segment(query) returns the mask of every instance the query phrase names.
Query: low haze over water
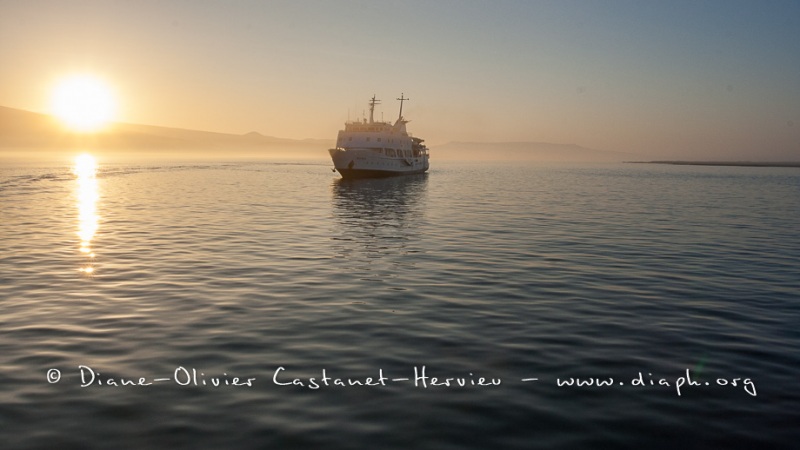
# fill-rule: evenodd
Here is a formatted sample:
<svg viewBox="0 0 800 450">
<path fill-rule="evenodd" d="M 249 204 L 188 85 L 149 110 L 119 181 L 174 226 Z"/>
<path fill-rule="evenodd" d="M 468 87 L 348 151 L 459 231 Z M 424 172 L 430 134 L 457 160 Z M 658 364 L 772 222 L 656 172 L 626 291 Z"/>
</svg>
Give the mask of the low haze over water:
<svg viewBox="0 0 800 450">
<path fill-rule="evenodd" d="M 667 166 L 643 164 L 568 165 L 435 163 L 427 175 L 375 180 L 342 181 L 327 161 L 176 164 L 121 164 L 85 159 L 78 165 L 6 165 L 0 168 L 0 297 L 3 307 L 0 316 L 0 418 L 0 442 L 11 448 L 330 448 L 334 449 L 645 448 L 789 448 L 800 439 L 797 383 L 800 364 L 800 234 L 800 171 L 795 168 Z"/>
</svg>

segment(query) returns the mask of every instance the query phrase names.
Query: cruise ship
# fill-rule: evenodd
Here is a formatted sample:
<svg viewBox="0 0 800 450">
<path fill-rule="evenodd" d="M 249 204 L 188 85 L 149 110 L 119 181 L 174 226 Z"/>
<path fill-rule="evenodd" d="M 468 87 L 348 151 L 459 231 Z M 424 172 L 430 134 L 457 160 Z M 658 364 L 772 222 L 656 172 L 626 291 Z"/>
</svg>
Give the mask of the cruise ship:
<svg viewBox="0 0 800 450">
<path fill-rule="evenodd" d="M 402 116 L 403 102 L 408 100 L 401 93 L 399 118 L 393 123 L 374 120 L 374 108 L 380 101 L 373 95 L 369 102 L 370 111 L 368 120 L 345 122 L 345 129 L 339 131 L 335 148 L 329 150 L 334 166 L 334 171 L 338 171 L 343 178 L 372 178 L 425 173 L 429 167 L 429 152 L 422 139 L 410 135 L 406 129 L 407 120 Z"/>
</svg>

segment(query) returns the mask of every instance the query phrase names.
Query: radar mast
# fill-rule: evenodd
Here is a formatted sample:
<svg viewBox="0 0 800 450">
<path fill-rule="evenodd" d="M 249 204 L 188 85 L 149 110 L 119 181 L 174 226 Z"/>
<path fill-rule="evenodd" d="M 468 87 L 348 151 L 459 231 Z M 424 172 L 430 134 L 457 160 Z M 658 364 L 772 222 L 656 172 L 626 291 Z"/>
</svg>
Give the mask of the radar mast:
<svg viewBox="0 0 800 450">
<path fill-rule="evenodd" d="M 396 99 L 399 100 L 401 102 L 400 107 L 400 111 L 398 120 L 402 120 L 403 119 L 402 112 L 403 106 L 403 102 L 407 100 L 411 100 L 408 98 L 404 98 L 403 93 L 401 93 L 401 97 Z"/>
<path fill-rule="evenodd" d="M 374 118 L 373 120 L 374 114 L 374 108 L 376 104 L 380 104 L 380 100 L 377 100 L 375 95 L 373 95 L 372 100 L 371 98 L 369 104 L 370 108 L 370 112 L 369 123 L 374 123 Z"/>
</svg>

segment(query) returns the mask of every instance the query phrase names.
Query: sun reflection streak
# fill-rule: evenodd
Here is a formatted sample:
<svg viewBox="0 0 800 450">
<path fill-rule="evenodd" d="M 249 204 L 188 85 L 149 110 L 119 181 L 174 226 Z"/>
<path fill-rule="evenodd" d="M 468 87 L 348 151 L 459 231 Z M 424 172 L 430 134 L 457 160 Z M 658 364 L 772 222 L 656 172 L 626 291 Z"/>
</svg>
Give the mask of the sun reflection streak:
<svg viewBox="0 0 800 450">
<path fill-rule="evenodd" d="M 77 234 L 80 239 L 79 251 L 86 256 L 87 260 L 78 271 L 88 274 L 94 274 L 94 259 L 95 255 L 90 246 L 92 240 L 98 228 L 97 200 L 99 199 L 99 191 L 96 176 L 97 164 L 94 158 L 87 153 L 76 156 L 73 171 L 77 178 L 77 188 L 76 192 L 78 212 L 78 230 Z"/>
</svg>

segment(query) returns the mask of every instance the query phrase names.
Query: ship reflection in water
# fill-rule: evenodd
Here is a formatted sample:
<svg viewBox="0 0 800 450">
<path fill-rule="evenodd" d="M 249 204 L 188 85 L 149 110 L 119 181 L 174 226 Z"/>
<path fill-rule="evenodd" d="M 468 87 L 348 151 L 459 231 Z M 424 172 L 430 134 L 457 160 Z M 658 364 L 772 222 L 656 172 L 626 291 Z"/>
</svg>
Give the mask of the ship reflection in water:
<svg viewBox="0 0 800 450">
<path fill-rule="evenodd" d="M 85 256 L 86 260 L 81 265 L 79 271 L 86 274 L 93 274 L 95 270 L 94 263 L 95 254 L 91 248 L 91 242 L 98 228 L 97 201 L 99 197 L 98 183 L 96 178 L 97 166 L 96 160 L 90 154 L 81 154 L 75 158 L 73 172 L 77 178 L 76 193 L 78 213 L 78 230 L 77 234 L 80 239 L 79 251 Z"/>
<path fill-rule="evenodd" d="M 337 226 L 332 234 L 336 256 L 350 261 L 351 274 L 370 281 L 392 279 L 398 266 L 414 266 L 414 260 L 405 256 L 416 253 L 425 253 L 420 241 L 420 226 L 424 216 L 424 208 L 428 178 L 427 174 L 400 177 L 365 179 L 334 179 L 332 186 L 334 216 Z"/>
</svg>

